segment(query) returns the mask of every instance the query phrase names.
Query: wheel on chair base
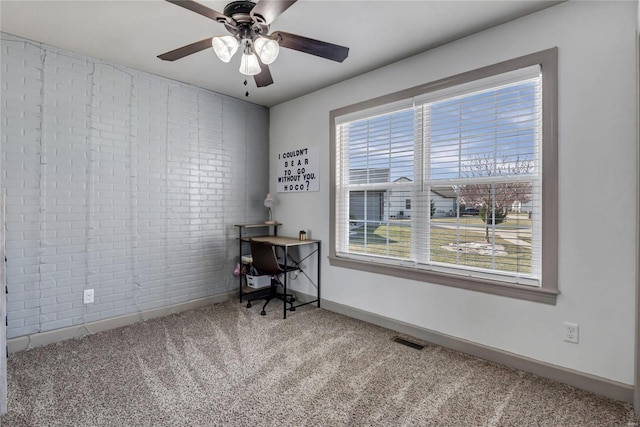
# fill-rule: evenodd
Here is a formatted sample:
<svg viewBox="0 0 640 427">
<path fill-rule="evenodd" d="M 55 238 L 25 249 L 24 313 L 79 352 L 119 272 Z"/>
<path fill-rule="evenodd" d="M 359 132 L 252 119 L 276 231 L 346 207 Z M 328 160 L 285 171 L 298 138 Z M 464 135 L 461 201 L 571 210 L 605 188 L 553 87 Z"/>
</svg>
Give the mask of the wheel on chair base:
<svg viewBox="0 0 640 427">
<path fill-rule="evenodd" d="M 296 311 L 296 307 L 292 307 L 294 306 L 290 307 L 289 311 Z"/>
<path fill-rule="evenodd" d="M 250 302 L 248 302 L 246 306 L 246 308 L 251 308 L 252 306 Z"/>
<path fill-rule="evenodd" d="M 266 315 L 266 311 L 264 310 L 262 310 L 260 314 L 264 316 Z"/>
</svg>

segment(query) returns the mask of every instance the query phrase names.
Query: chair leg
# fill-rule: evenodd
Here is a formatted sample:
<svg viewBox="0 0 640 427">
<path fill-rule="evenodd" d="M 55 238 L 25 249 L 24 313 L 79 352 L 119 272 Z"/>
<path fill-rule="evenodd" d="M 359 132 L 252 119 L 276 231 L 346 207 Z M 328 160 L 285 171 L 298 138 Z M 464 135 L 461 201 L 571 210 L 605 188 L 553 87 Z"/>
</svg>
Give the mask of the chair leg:
<svg viewBox="0 0 640 427">
<path fill-rule="evenodd" d="M 289 310 L 294 311 L 296 310 L 293 304 L 296 300 L 295 296 L 292 294 L 277 294 L 274 289 L 270 294 L 266 296 L 262 296 L 254 299 L 248 299 L 246 307 L 248 308 L 252 308 L 251 302 L 260 299 L 266 299 L 264 304 L 260 313 L 262 316 L 266 315 L 266 307 L 272 299 L 278 299 L 283 301 L 286 306 L 287 302 L 290 306 Z"/>
<path fill-rule="evenodd" d="M 294 295 L 292 294 L 279 294 L 274 297 L 282 301 L 286 304 L 290 304 L 290 308 L 288 310 L 293 311 L 297 310 L 293 306 L 293 304 L 296 300 Z"/>
<path fill-rule="evenodd" d="M 262 308 L 262 310 L 260 314 L 264 316 L 265 314 L 266 316 L 266 311 L 265 309 L 266 307 L 273 298 L 273 296 L 269 296 L 271 297 L 268 297 Z"/>
<path fill-rule="evenodd" d="M 257 295 L 247 297 L 247 301 L 246 308 L 251 308 L 252 306 L 252 302 L 254 301 L 273 298 L 272 297 L 273 292 L 272 290 L 267 294 L 261 292 L 256 296 Z"/>
</svg>

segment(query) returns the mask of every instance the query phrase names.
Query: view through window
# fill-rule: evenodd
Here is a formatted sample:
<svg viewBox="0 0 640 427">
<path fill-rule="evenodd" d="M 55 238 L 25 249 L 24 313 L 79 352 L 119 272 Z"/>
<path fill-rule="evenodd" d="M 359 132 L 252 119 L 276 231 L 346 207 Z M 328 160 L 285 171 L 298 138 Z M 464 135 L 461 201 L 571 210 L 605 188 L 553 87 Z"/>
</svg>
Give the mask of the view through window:
<svg viewBox="0 0 640 427">
<path fill-rule="evenodd" d="M 480 277 L 492 277 L 527 285 L 539 286 L 541 274 L 541 214 L 542 80 L 539 66 L 532 66 L 460 86 L 415 97 L 405 102 L 336 118 L 336 255 L 356 259 Z"/>
</svg>

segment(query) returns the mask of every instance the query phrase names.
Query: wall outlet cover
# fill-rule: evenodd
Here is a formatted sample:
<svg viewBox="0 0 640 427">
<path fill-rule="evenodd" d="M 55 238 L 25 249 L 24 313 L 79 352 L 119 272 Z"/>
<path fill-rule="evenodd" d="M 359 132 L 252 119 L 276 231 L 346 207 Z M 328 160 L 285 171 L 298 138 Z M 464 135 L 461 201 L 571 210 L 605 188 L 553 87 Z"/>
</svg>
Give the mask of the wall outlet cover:
<svg viewBox="0 0 640 427">
<path fill-rule="evenodd" d="M 85 289 L 84 292 L 84 296 L 83 300 L 84 304 L 89 304 L 94 302 L 94 289 Z"/>
<path fill-rule="evenodd" d="M 574 323 L 564 322 L 564 341 L 577 344 L 579 341 L 579 325 Z"/>
</svg>

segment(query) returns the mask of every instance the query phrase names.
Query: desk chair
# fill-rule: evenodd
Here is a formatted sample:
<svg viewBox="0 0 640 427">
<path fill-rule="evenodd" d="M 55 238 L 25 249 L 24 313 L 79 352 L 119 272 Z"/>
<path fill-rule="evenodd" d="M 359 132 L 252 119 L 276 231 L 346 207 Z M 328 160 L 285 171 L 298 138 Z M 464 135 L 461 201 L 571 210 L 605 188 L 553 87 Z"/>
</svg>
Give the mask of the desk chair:
<svg viewBox="0 0 640 427">
<path fill-rule="evenodd" d="M 269 292 L 266 296 L 264 294 L 248 299 L 247 308 L 252 307 L 251 302 L 257 300 L 266 299 L 261 311 L 260 315 L 266 315 L 265 308 L 272 299 L 277 299 L 282 300 L 285 304 L 289 303 L 291 306 L 290 311 L 295 311 L 295 307 L 292 306 L 295 299 L 294 295 L 279 293 L 277 291 L 277 286 L 283 286 L 279 278 L 285 271 L 285 267 L 279 264 L 273 247 L 270 242 L 262 242 L 250 240 L 251 253 L 253 260 L 252 266 L 257 270 L 260 275 L 268 275 L 272 276 Z"/>
</svg>

